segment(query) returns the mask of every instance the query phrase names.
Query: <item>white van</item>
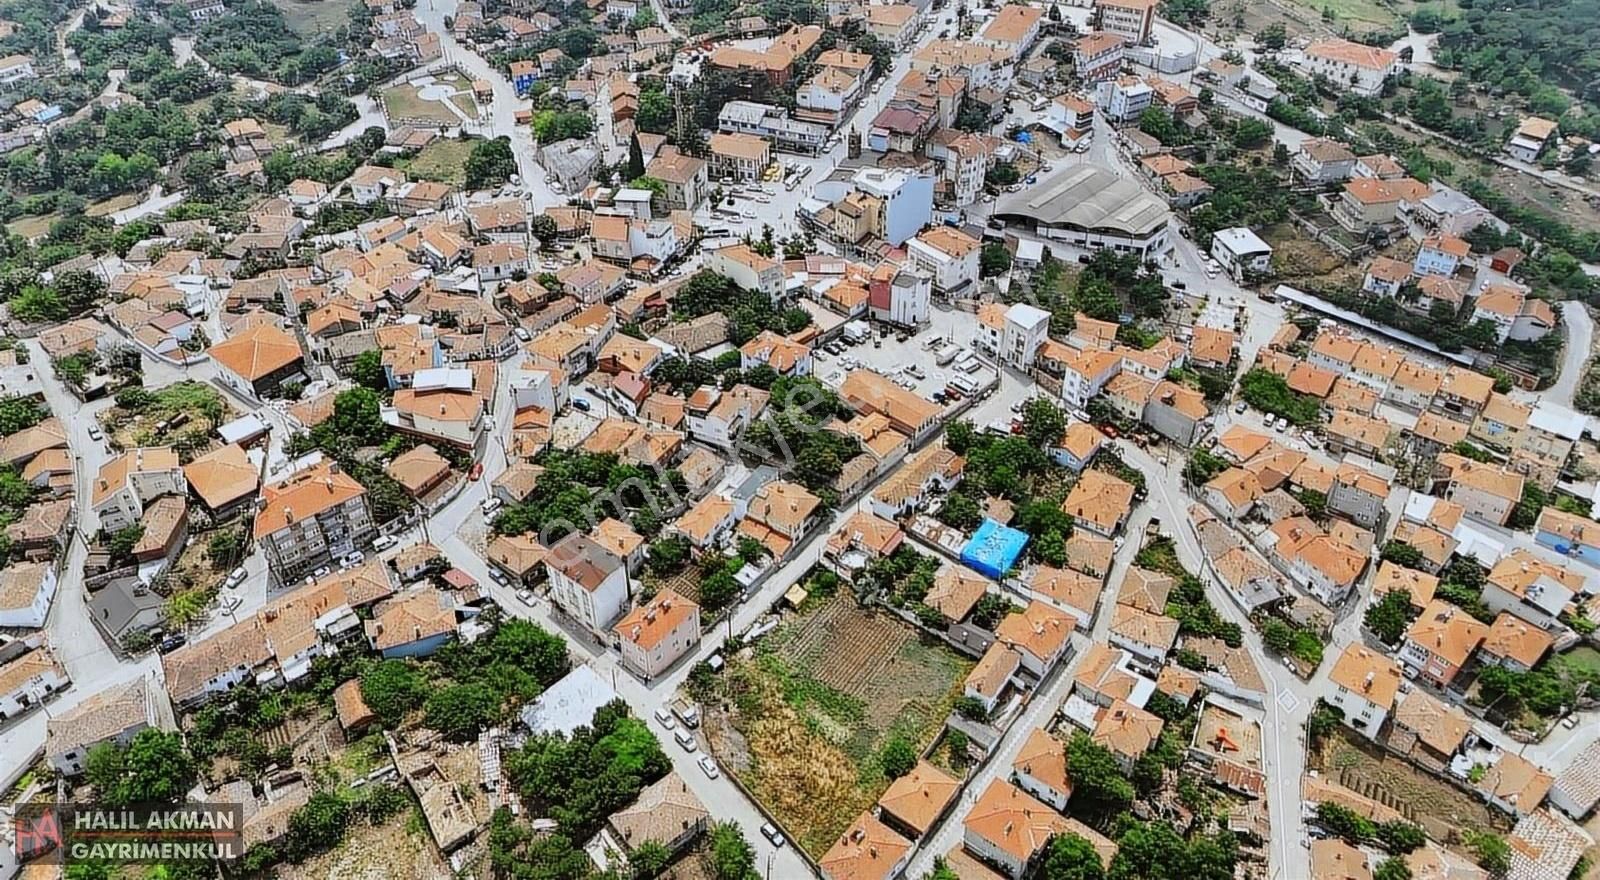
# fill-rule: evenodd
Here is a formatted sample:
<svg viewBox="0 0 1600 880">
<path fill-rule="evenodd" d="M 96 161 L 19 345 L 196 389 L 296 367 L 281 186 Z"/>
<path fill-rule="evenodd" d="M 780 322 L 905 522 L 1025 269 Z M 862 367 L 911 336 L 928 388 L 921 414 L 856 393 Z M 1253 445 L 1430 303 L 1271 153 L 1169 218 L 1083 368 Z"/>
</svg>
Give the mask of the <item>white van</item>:
<svg viewBox="0 0 1600 880">
<path fill-rule="evenodd" d="M 489 497 L 480 505 L 483 515 L 486 517 L 493 515 L 503 504 L 502 500 L 497 497 Z"/>
<path fill-rule="evenodd" d="M 954 376 L 949 380 L 949 384 L 966 395 L 974 395 L 978 390 L 979 386 L 970 379 L 964 376 Z"/>
</svg>

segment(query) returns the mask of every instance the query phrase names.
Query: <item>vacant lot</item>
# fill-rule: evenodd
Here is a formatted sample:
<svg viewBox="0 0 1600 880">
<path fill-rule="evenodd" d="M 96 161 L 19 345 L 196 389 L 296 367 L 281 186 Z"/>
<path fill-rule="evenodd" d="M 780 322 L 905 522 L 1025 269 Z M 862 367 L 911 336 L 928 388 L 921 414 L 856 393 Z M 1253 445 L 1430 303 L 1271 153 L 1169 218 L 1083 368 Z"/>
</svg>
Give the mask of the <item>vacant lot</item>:
<svg viewBox="0 0 1600 880">
<path fill-rule="evenodd" d="M 302 37 L 332 31 L 348 23 L 350 11 L 353 5 L 349 0 L 272 0 L 273 4 L 281 10 L 289 27 Z"/>
<path fill-rule="evenodd" d="M 139 194 L 128 193 L 90 204 L 85 209 L 85 216 L 96 217 L 109 215 L 137 205 L 142 200 Z"/>
<path fill-rule="evenodd" d="M 872 805 L 887 785 L 878 758 L 886 742 L 904 738 L 920 752 L 934 739 L 972 664 L 939 646 L 923 644 L 909 627 L 885 613 L 859 609 L 850 597 L 837 596 L 786 622 L 751 652 L 735 658 L 720 681 L 728 712 L 708 719 L 708 733 L 719 756 L 780 820 L 800 845 L 815 856 L 827 851 L 851 820 Z"/>
<path fill-rule="evenodd" d="M 473 141 L 442 138 L 434 141 L 420 151 L 415 157 L 399 164 L 411 178 L 437 181 L 459 187 L 465 184 L 464 165 L 473 148 Z"/>
<path fill-rule="evenodd" d="M 10 233 L 30 239 L 45 235 L 56 221 L 62 219 L 62 214 L 52 214 L 22 217 L 8 224 L 7 228 Z"/>
<path fill-rule="evenodd" d="M 110 407 L 101 414 L 100 419 L 116 448 L 129 449 L 142 446 L 163 445 L 175 447 L 185 463 L 204 451 L 215 428 L 234 417 L 220 392 L 208 384 L 186 380 L 155 390 L 129 396 L 119 395 L 119 400 L 128 404 Z"/>
<path fill-rule="evenodd" d="M 1506 830 L 1504 820 L 1484 803 L 1443 780 L 1417 769 L 1402 759 L 1364 742 L 1359 742 L 1342 727 L 1338 733 L 1326 739 L 1320 752 L 1311 756 L 1311 768 L 1321 770 L 1332 779 L 1359 793 L 1394 808 L 1409 820 L 1422 826 L 1429 836 L 1441 841 L 1455 842 L 1463 829 L 1491 830 L 1501 834 Z"/>
<path fill-rule="evenodd" d="M 451 126 L 458 124 L 461 120 L 453 111 L 442 102 L 421 97 L 417 86 L 407 84 L 394 87 L 384 91 L 382 97 L 389 118 L 394 121 L 409 120 L 431 121 L 442 125 Z"/>
</svg>

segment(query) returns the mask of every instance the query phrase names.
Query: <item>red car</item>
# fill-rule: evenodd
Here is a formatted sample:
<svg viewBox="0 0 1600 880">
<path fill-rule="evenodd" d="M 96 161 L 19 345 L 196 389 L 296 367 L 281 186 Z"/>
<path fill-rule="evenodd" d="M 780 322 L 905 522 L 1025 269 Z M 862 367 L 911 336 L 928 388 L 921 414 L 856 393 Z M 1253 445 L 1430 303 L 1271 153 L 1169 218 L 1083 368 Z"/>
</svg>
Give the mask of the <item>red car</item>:
<svg viewBox="0 0 1600 880">
<path fill-rule="evenodd" d="M 483 470 L 483 466 L 481 462 L 474 463 L 469 471 L 468 476 L 469 480 L 474 481 L 478 481 L 481 477 Z"/>
</svg>

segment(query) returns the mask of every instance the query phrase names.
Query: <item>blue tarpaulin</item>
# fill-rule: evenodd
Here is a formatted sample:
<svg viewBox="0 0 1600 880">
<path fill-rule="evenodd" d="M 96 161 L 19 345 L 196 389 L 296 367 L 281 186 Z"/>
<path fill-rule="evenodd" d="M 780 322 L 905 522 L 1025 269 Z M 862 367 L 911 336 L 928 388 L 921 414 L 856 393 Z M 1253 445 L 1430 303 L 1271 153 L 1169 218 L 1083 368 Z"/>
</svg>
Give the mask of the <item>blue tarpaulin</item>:
<svg viewBox="0 0 1600 880">
<path fill-rule="evenodd" d="M 961 561 L 975 570 L 991 578 L 998 579 L 1010 569 L 1029 541 L 1030 536 L 1019 530 L 1004 526 L 987 517 L 961 552 Z"/>
</svg>

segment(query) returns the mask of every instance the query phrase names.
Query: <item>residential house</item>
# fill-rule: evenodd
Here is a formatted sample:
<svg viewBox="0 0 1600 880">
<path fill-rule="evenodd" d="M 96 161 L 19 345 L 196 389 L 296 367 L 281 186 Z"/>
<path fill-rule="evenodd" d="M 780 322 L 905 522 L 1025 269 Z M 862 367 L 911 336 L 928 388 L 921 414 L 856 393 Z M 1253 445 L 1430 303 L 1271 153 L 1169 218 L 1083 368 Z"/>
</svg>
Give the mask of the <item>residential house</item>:
<svg viewBox="0 0 1600 880">
<path fill-rule="evenodd" d="M 128 745 L 136 734 L 145 729 L 170 730 L 173 726 L 170 713 L 157 697 L 158 691 L 150 676 L 142 676 L 130 682 L 108 687 L 64 712 L 55 714 L 48 720 L 45 741 L 45 756 L 57 773 L 65 777 L 75 777 L 85 772 L 89 751 L 102 744 Z"/>
<path fill-rule="evenodd" d="M 1358 643 L 1348 645 L 1328 673 L 1331 691 L 1326 698 L 1329 704 L 1343 713 L 1342 719 L 1345 723 L 1374 741 L 1395 705 L 1402 679 L 1400 666 L 1385 656 Z"/>
<path fill-rule="evenodd" d="M 546 573 L 550 580 L 550 595 L 553 602 L 595 633 L 607 632 L 610 624 L 624 612 L 631 589 L 625 563 L 582 533 L 574 532 L 551 547 L 545 561 Z"/>
<path fill-rule="evenodd" d="M 1494 614 L 1508 612 L 1541 629 L 1554 630 L 1560 626 L 1559 617 L 1573 601 L 1586 592 L 1587 577 L 1569 567 L 1552 563 L 1527 550 L 1519 548 L 1501 557 L 1490 570 L 1483 586 L 1482 599 L 1486 607 Z"/>
<path fill-rule="evenodd" d="M 176 451 L 169 447 L 141 448 L 127 451 L 103 465 L 95 478 L 90 507 L 97 515 L 101 528 L 108 533 L 119 531 L 138 522 L 148 504 L 161 495 L 185 495 L 188 490 L 188 485 Z"/>
<path fill-rule="evenodd" d="M 665 672 L 680 658 L 699 644 L 701 635 L 701 619 L 699 605 L 666 588 L 645 604 L 633 609 L 613 626 L 612 631 L 619 646 L 624 666 L 648 682 Z"/>
<path fill-rule="evenodd" d="M 1053 838 L 1069 831 L 1068 820 L 1049 806 L 1011 783 L 1002 779 L 993 779 L 969 810 L 963 823 L 963 841 L 967 849 L 981 859 L 1000 868 L 1003 875 L 1013 880 L 1021 880 L 1035 858 Z"/>
<path fill-rule="evenodd" d="M 1461 670 L 1477 650 L 1490 628 L 1454 605 L 1435 598 L 1408 628 L 1398 657 L 1400 661 L 1424 680 L 1440 688 L 1449 688 Z"/>
<path fill-rule="evenodd" d="M 1043 728 L 1035 728 L 1030 732 L 1013 761 L 1012 770 L 1017 786 L 1060 812 L 1065 812 L 1072 792 L 1072 784 L 1067 765 L 1066 744 Z"/>
<path fill-rule="evenodd" d="M 312 570 L 349 554 L 375 537 L 376 529 L 364 487 L 331 462 L 324 462 L 261 488 L 261 505 L 254 519 L 254 540 L 266 552 L 272 574 L 281 583 L 291 583 Z"/>
<path fill-rule="evenodd" d="M 1317 137 L 1305 139 L 1291 159 L 1291 168 L 1301 178 L 1313 185 L 1328 185 L 1350 179 L 1357 157 L 1341 142 L 1328 138 Z"/>
<path fill-rule="evenodd" d="M 1325 77 L 1341 88 L 1348 87 L 1354 94 L 1364 97 L 1373 97 L 1381 92 L 1384 82 L 1399 71 L 1398 54 L 1387 49 L 1364 45 L 1340 38 L 1325 38 L 1314 41 L 1302 51 L 1302 65 L 1311 75 Z"/>
</svg>

